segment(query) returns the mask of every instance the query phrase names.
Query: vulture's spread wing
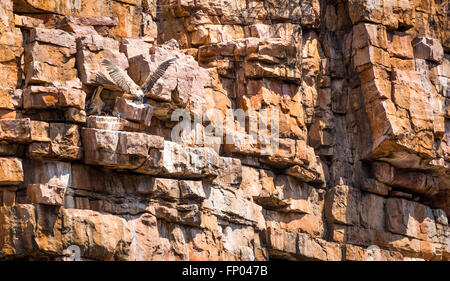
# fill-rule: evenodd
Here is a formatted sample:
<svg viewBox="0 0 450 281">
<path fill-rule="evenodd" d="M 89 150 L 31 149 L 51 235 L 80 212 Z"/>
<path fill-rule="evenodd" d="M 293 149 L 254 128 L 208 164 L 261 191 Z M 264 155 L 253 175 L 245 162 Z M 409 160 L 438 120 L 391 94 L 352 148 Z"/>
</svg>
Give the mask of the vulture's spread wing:
<svg viewBox="0 0 450 281">
<path fill-rule="evenodd" d="M 140 88 L 135 84 L 135 83 L 128 75 L 128 74 L 117 66 L 112 62 L 106 59 L 104 59 L 102 63 L 105 66 L 109 73 L 111 78 L 112 78 L 114 83 L 124 91 L 131 94 L 136 95 L 135 91 Z"/>
<path fill-rule="evenodd" d="M 144 94 L 147 94 L 152 88 L 159 78 L 161 78 L 164 74 L 168 68 L 176 59 L 177 58 L 173 58 L 168 60 L 167 60 L 160 64 L 156 70 L 148 76 L 141 88 Z"/>
</svg>

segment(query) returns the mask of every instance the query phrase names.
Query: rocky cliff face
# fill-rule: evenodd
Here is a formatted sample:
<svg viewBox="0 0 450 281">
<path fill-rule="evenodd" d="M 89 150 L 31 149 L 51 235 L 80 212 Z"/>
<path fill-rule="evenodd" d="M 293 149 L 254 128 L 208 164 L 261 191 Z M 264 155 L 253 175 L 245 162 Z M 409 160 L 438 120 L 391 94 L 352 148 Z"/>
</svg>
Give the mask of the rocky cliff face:
<svg viewBox="0 0 450 281">
<path fill-rule="evenodd" d="M 450 234 L 447 217 L 450 213 L 450 31 L 448 2 L 439 0 L 200 0 L 72 0 L 1 0 L 0 9 L 0 259 L 167 260 L 267 260 L 272 258 L 302 260 L 400 260 L 409 259 L 448 260 L 450 256 Z M 250 112 L 260 121 L 262 109 L 278 110 L 279 146 L 266 154 L 260 141 L 251 142 L 252 126 L 232 120 L 225 127 L 223 135 L 235 141 L 225 144 L 206 142 L 204 137 L 209 125 L 223 118 L 230 109 Z M 98 72 L 107 73 L 101 62 L 105 57 L 123 68 L 138 85 L 163 61 L 173 57 L 178 58 L 153 88 L 146 105 L 135 103 L 125 97 L 117 86 L 99 76 Z M 177 123 L 170 116 L 178 109 L 186 109 L 191 117 L 205 117 L 182 134 L 181 141 L 172 141 L 171 134 Z M 91 98 L 99 86 L 103 87 L 101 116 L 87 113 Z M 206 110 L 215 108 L 219 114 L 209 115 Z"/>
</svg>

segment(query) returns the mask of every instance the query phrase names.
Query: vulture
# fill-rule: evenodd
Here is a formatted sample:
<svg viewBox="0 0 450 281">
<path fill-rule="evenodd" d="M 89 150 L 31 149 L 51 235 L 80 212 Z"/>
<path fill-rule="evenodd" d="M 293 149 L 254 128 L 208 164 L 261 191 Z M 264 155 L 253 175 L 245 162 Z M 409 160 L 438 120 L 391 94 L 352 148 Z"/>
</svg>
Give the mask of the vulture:
<svg viewBox="0 0 450 281">
<path fill-rule="evenodd" d="M 115 84 L 119 87 L 125 92 L 134 96 L 134 100 L 142 103 L 146 94 L 151 90 L 158 79 L 162 77 L 171 64 L 176 60 L 176 58 L 172 58 L 165 61 L 160 64 L 155 71 L 148 76 L 143 85 L 139 87 L 128 75 L 126 72 L 117 66 L 112 62 L 106 59 L 104 59 L 102 63 L 106 68 L 110 76 Z"/>
<path fill-rule="evenodd" d="M 99 86 L 94 93 L 91 98 L 87 105 L 87 114 L 90 115 L 94 114 L 97 115 L 101 115 L 102 111 L 102 107 L 103 108 L 105 104 L 102 100 L 101 97 L 101 93 L 103 89 L 103 86 Z"/>
<path fill-rule="evenodd" d="M 130 78 L 126 72 L 112 62 L 106 59 L 102 61 L 115 85 L 121 88 L 125 92 L 133 96 L 133 101 L 142 103 L 145 102 L 145 95 L 150 92 L 150 91 L 158 80 L 158 79 L 162 77 L 166 71 L 177 58 L 171 58 L 161 63 L 156 70 L 151 73 L 140 87 Z M 92 96 L 88 105 L 87 110 L 89 115 L 94 114 L 100 115 L 104 104 L 100 96 L 103 86 L 99 86 Z M 109 80 L 103 73 L 97 73 L 98 77 L 105 81 Z"/>
</svg>

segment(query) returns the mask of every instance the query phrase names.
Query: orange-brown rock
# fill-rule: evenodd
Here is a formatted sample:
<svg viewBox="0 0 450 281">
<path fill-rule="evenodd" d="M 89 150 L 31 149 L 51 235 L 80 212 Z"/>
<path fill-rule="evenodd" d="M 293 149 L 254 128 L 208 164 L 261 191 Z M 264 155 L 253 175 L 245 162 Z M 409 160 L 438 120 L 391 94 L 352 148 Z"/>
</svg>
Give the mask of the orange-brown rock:
<svg viewBox="0 0 450 281">
<path fill-rule="evenodd" d="M 30 184 L 27 188 L 27 195 L 31 202 L 40 204 L 61 206 L 64 202 L 64 198 L 65 188 L 57 186 L 50 186 L 47 184 Z"/>
<path fill-rule="evenodd" d="M 82 88 L 77 75 L 77 70 L 75 64 L 76 43 L 74 37 L 65 31 L 55 29 L 33 28 L 30 33 L 30 42 L 25 46 L 24 59 L 25 67 L 24 65 L 25 81 L 26 84 L 50 84 L 56 86 L 72 86 Z"/>
<path fill-rule="evenodd" d="M 89 85 L 94 84 L 107 84 L 114 89 L 119 89 L 110 81 L 105 81 L 102 76 L 99 76 L 98 72 L 106 75 L 108 72 L 102 64 L 102 59 L 108 59 L 123 69 L 127 69 L 129 65 L 127 60 L 124 54 L 119 52 L 119 43 L 111 38 L 105 37 L 98 34 L 89 34 L 89 35 L 81 37 L 77 40 L 77 63 L 80 74 L 81 80 L 83 83 Z"/>
<path fill-rule="evenodd" d="M 23 95 L 23 103 L 24 109 L 34 109 L 57 108 L 63 108 L 70 107 L 79 109 L 84 111 L 85 105 L 86 94 L 82 90 L 71 88 L 60 88 L 48 87 L 36 86 L 32 86 L 25 89 Z"/>
<path fill-rule="evenodd" d="M 120 117 L 130 121 L 139 123 L 143 124 L 147 127 L 150 127 L 151 121 L 153 114 L 153 107 L 148 104 L 138 104 L 131 101 L 125 98 L 121 97 L 116 99 L 116 102 L 114 108 L 113 114 Z"/>
<path fill-rule="evenodd" d="M 0 177 L 0 185 L 17 185 L 21 183 L 24 179 L 24 177 L 22 163 L 21 159 L 17 158 L 9 158 L 1 157 L 0 160 L 1 164 Z"/>
<path fill-rule="evenodd" d="M 45 0 L 1 0 L 0 9 L 0 260 L 225 260 L 258 261 L 276 259 L 330 261 L 350 260 L 354 261 L 449 260 L 450 170 L 450 34 L 447 2 L 438 0 L 415 1 L 309 0 L 216 1 L 128 0 L 69 1 Z M 101 62 L 104 58 L 113 61 L 139 86 L 167 59 L 177 58 L 154 83 L 143 104 L 132 100 L 124 85 L 119 85 Z M 96 114 L 91 110 L 94 100 L 102 106 Z M 181 141 L 171 138 L 176 132 Z"/>
</svg>

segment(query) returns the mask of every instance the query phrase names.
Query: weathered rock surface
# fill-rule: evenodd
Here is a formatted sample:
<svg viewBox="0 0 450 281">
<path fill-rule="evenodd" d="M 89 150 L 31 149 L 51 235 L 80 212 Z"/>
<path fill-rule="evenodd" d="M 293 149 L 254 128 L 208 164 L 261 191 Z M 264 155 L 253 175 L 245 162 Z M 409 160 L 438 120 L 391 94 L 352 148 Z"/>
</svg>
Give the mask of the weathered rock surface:
<svg viewBox="0 0 450 281">
<path fill-rule="evenodd" d="M 2 0 L 0 4 L 0 260 L 27 259 L 74 260 L 263 260 L 278 259 L 301 260 L 450 260 L 450 79 L 450 32 L 448 4 L 440 0 L 371 1 L 349 0 L 254 1 L 90 0 L 69 1 Z M 154 84 L 144 105 L 121 91 L 102 63 L 103 58 L 114 62 L 139 86 L 164 60 L 177 58 Z M 95 90 L 101 89 L 101 115 L 88 115 Z M 247 114 L 242 120 L 237 116 L 229 118 L 230 111 Z M 190 125 L 177 135 L 180 124 Z"/>
</svg>

